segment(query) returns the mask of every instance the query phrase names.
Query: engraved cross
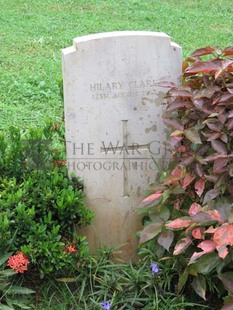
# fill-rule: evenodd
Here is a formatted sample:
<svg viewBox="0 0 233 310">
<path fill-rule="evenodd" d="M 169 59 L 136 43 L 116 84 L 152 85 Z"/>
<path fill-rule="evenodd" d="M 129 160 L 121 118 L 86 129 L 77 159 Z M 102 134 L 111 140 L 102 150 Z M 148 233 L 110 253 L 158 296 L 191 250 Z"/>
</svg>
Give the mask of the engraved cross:
<svg viewBox="0 0 233 310">
<path fill-rule="evenodd" d="M 141 155 L 140 151 L 138 150 L 148 150 L 148 144 L 142 145 L 136 144 L 138 143 L 133 143 L 132 145 L 128 145 L 128 138 L 129 134 L 128 129 L 128 120 L 122 120 L 123 141 L 123 145 L 119 147 L 118 143 L 114 148 L 110 143 L 111 149 L 111 150 L 108 148 L 106 152 L 106 148 L 101 148 L 101 153 L 105 152 L 106 155 L 109 150 L 111 151 L 115 154 L 117 150 L 121 152 L 118 154 L 123 154 L 123 197 L 129 197 L 129 181 L 128 168 L 127 161 L 133 158 L 129 158 L 129 154 L 130 154 L 134 155 L 135 153 Z M 131 151 L 130 153 L 128 152 Z"/>
</svg>

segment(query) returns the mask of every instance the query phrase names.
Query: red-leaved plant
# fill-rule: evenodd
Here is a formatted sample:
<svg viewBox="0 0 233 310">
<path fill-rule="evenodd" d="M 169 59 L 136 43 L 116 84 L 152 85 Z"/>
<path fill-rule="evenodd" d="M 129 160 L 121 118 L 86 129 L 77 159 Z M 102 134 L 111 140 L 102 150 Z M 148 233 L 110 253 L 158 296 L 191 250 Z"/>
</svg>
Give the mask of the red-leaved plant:
<svg viewBox="0 0 233 310">
<path fill-rule="evenodd" d="M 207 278 L 213 274 L 225 290 L 218 289 L 220 297 L 226 295 L 226 290 L 233 295 L 233 264 L 233 107 L 233 45 L 222 50 L 208 46 L 197 50 L 183 63 L 183 86 L 165 83 L 170 88 L 165 98 L 167 105 L 163 121 L 172 129 L 169 138 L 172 152 L 167 171 L 162 173 L 159 181 L 155 186 L 155 191 L 148 196 L 142 203 L 139 213 L 149 215 L 150 221 L 141 232 L 140 239 L 141 244 L 153 239 L 160 245 L 174 256 L 179 256 L 182 252 L 182 257 L 186 262 L 180 272 L 178 291 L 182 291 L 188 280 L 193 279 L 193 288 L 202 298 L 206 299 Z M 228 297 L 222 309 L 233 309 L 233 300 Z"/>
</svg>

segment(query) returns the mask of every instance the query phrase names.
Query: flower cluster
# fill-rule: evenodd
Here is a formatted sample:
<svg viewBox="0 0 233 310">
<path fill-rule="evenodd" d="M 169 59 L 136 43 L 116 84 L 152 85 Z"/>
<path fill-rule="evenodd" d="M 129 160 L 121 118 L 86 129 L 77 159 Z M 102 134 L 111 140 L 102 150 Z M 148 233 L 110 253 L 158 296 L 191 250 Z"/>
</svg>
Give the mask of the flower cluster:
<svg viewBox="0 0 233 310">
<path fill-rule="evenodd" d="M 9 256 L 8 262 L 8 266 L 12 269 L 16 271 L 16 272 L 23 273 L 28 270 L 29 261 L 25 254 L 21 252 L 17 252 L 16 254 L 10 257 Z"/>
</svg>

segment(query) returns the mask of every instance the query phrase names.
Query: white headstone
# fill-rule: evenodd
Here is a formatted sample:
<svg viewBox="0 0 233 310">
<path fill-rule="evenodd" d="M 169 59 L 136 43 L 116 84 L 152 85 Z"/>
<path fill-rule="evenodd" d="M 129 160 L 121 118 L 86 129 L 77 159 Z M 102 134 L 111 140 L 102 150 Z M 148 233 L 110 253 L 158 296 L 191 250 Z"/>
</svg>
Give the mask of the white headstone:
<svg viewBox="0 0 233 310">
<path fill-rule="evenodd" d="M 101 244 L 107 246 L 126 244 L 123 248 L 123 257 L 129 259 L 135 256 L 138 241 L 135 233 L 141 229 L 141 221 L 136 212 L 145 192 L 155 180 L 157 171 L 155 161 L 160 165 L 165 155 L 165 151 L 161 144 L 166 141 L 166 129 L 161 117 L 164 108 L 162 104 L 166 89 L 156 86 L 157 82 L 164 81 L 179 83 L 181 75 L 181 65 L 182 59 L 180 46 L 172 42 L 169 36 L 164 33 L 125 31 L 121 32 L 104 33 L 85 36 L 74 39 L 72 46 L 63 50 L 63 71 L 66 131 L 67 163 L 70 172 L 74 172 L 84 180 L 87 205 L 95 211 L 95 218 L 91 226 L 81 232 L 86 235 L 92 249 L 98 248 Z"/>
</svg>

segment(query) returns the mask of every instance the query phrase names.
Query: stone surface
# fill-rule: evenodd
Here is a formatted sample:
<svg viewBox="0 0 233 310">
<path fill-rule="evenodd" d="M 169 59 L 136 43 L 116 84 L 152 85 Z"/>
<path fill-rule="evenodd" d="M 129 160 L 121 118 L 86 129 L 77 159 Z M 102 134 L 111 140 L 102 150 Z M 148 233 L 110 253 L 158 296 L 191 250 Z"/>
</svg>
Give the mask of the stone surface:
<svg viewBox="0 0 233 310">
<path fill-rule="evenodd" d="M 145 192 L 155 180 L 157 171 L 154 161 L 161 166 L 166 156 L 165 148 L 161 146 L 166 140 L 166 129 L 161 117 L 164 108 L 163 103 L 163 95 L 168 90 L 154 85 L 161 81 L 179 82 L 181 74 L 181 48 L 176 44 L 171 42 L 170 37 L 163 33 L 126 31 L 120 32 L 104 33 L 80 37 L 73 40 L 73 46 L 63 49 L 63 70 L 66 134 L 67 162 L 70 172 L 74 171 L 79 176 L 84 179 L 84 183 L 87 203 L 96 213 L 95 219 L 92 225 L 81 232 L 86 235 L 92 250 L 102 245 L 108 246 L 124 244 L 122 256 L 126 259 L 134 258 L 138 240 L 135 234 L 141 227 L 141 220 L 136 212 Z"/>
</svg>

